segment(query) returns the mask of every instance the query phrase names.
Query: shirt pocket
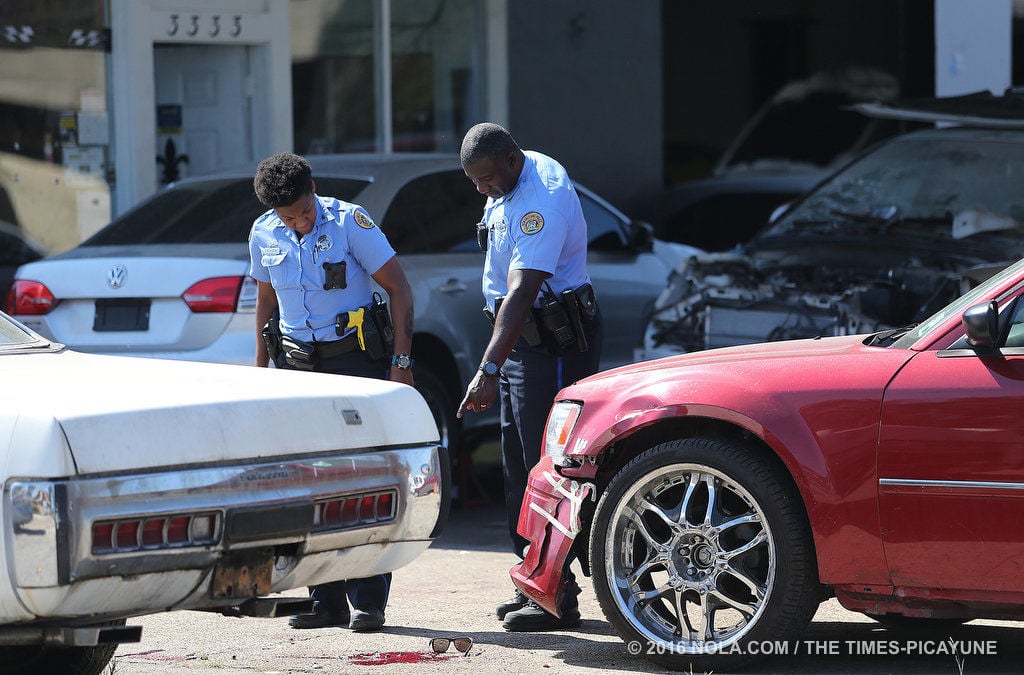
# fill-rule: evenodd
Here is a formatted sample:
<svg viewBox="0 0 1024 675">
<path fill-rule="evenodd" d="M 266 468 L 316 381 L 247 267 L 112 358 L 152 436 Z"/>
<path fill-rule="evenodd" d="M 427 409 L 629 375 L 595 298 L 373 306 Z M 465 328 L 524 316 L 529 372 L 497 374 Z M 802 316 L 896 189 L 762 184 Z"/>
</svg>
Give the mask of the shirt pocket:
<svg viewBox="0 0 1024 675">
<path fill-rule="evenodd" d="M 509 233 L 507 224 L 498 224 L 491 227 L 491 244 L 495 252 L 500 253 L 507 253 L 510 249 L 510 242 L 511 238 Z"/>
<path fill-rule="evenodd" d="M 284 288 L 291 285 L 289 277 L 289 265 L 283 264 L 287 256 L 286 252 L 277 254 L 262 254 L 261 261 L 262 266 L 266 268 L 271 279 L 271 283 L 274 288 Z"/>
</svg>

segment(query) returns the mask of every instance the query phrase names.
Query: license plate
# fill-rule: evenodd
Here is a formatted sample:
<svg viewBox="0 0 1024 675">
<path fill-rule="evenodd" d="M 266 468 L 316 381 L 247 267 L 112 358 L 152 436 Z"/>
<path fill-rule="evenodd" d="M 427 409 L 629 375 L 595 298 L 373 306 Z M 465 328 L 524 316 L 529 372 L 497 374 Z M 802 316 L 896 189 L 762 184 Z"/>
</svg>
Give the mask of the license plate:
<svg viewBox="0 0 1024 675">
<path fill-rule="evenodd" d="M 108 300 L 97 300 L 95 304 L 95 314 L 93 330 L 97 332 L 140 331 L 148 331 L 151 301 L 147 299 L 120 299 Z"/>
<path fill-rule="evenodd" d="M 211 582 L 210 593 L 212 598 L 248 598 L 266 595 L 270 593 L 274 560 L 273 548 L 261 548 L 259 549 L 229 553 L 216 565 Z"/>
</svg>

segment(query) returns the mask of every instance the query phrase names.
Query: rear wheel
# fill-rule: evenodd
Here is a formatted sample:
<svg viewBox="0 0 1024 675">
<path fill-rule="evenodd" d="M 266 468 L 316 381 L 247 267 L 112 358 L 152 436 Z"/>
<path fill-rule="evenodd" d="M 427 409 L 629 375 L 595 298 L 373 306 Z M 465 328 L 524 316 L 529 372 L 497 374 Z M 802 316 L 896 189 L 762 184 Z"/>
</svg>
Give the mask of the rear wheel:
<svg viewBox="0 0 1024 675">
<path fill-rule="evenodd" d="M 733 442 L 705 439 L 686 439 L 657 445 L 631 461 L 614 477 L 597 506 L 591 534 L 591 559 L 596 594 L 604 613 L 633 652 L 675 670 L 720 670 L 738 667 L 768 653 L 785 649 L 780 641 L 797 639 L 812 617 L 820 598 L 812 544 L 802 501 L 781 465 L 757 450 Z"/>
<path fill-rule="evenodd" d="M 0 660 L 3 664 L 1 672 L 11 675 L 38 675 L 42 673 L 59 673 L 63 675 L 101 675 L 117 649 L 117 644 L 90 647 L 50 647 L 30 646 L 0 647 Z M 126 619 L 105 622 L 101 625 L 114 626 L 125 626 Z"/>
<path fill-rule="evenodd" d="M 431 371 L 429 367 L 417 364 L 414 371 L 414 379 L 415 387 L 424 398 L 435 420 L 438 430 L 441 444 L 446 446 L 449 450 L 449 456 L 455 461 L 459 451 L 461 426 L 456 416 L 456 404 L 440 378 Z"/>
</svg>

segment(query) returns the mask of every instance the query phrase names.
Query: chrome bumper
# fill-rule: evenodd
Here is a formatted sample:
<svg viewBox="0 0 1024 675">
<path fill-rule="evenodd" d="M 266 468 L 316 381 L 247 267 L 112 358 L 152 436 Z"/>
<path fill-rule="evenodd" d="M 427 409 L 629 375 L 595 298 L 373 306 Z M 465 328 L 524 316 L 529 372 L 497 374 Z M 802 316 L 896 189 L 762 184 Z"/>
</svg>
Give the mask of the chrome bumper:
<svg viewBox="0 0 1024 675">
<path fill-rule="evenodd" d="M 445 447 L 426 446 L 352 454 L 323 455 L 247 465 L 184 467 L 174 471 L 98 476 L 60 481 L 8 479 L 4 494 L 11 582 L 23 605 L 34 617 L 74 613 L 78 604 L 88 605 L 86 589 L 106 594 L 123 581 L 141 591 L 139 580 L 151 575 L 161 585 L 147 589 L 154 611 L 182 604 L 193 608 L 234 604 L 247 597 L 286 590 L 328 578 L 362 577 L 395 569 L 414 559 L 441 532 L 450 499 L 450 478 Z M 146 593 L 125 593 L 123 608 L 117 598 L 103 597 L 101 603 L 107 612 L 134 610 Z"/>
</svg>

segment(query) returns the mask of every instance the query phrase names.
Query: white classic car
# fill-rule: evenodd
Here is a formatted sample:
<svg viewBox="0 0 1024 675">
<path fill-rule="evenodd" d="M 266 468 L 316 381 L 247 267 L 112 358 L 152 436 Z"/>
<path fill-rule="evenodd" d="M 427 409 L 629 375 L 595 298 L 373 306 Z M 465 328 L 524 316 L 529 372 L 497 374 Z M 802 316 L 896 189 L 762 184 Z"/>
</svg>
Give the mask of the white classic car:
<svg viewBox="0 0 1024 675">
<path fill-rule="evenodd" d="M 81 354 L 44 339 L 0 312 L 0 477 L 3 481 L 0 593 L 0 655 L 6 672 L 101 672 L 120 642 L 139 641 L 142 627 L 125 626 L 127 618 L 175 609 L 210 610 L 234 615 L 273 616 L 309 611 L 310 600 L 270 594 L 342 578 L 363 577 L 398 569 L 420 555 L 439 534 L 447 518 L 450 493 L 448 457 L 427 404 L 414 388 L 386 381 L 231 365 Z"/>
</svg>

